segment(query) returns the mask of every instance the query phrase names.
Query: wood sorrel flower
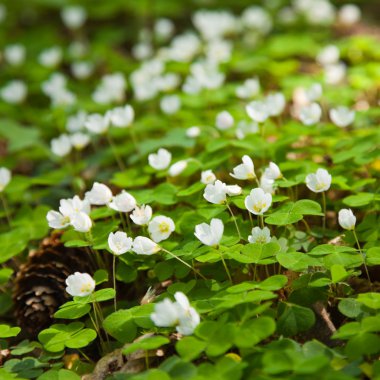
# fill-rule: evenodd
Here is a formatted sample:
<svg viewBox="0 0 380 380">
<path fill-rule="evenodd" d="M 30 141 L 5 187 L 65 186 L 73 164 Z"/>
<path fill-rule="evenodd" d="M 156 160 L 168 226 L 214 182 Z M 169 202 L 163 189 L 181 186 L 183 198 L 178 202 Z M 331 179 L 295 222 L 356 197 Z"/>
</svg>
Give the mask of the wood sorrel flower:
<svg viewBox="0 0 380 380">
<path fill-rule="evenodd" d="M 309 105 L 305 106 L 301 108 L 300 112 L 299 117 L 301 121 L 304 125 L 311 125 L 316 123 L 319 122 L 322 115 L 322 110 L 319 104 L 317 103 L 312 103 Z"/>
<path fill-rule="evenodd" d="M 160 247 L 155 242 L 148 238 L 143 236 L 138 236 L 133 240 L 132 251 L 137 254 L 146 255 L 150 255 L 156 253 L 160 250 Z"/>
<path fill-rule="evenodd" d="M 170 164 L 172 155 L 169 151 L 163 148 L 160 148 L 157 153 L 155 153 L 149 154 L 148 159 L 149 165 L 153 168 L 157 170 L 162 170 L 166 169 L 169 165 Z"/>
<path fill-rule="evenodd" d="M 148 229 L 150 235 L 153 241 L 157 243 L 168 238 L 175 229 L 175 225 L 172 219 L 168 217 L 164 216 L 156 216 L 149 222 Z"/>
<path fill-rule="evenodd" d="M 89 204 L 98 205 L 104 205 L 108 204 L 112 201 L 113 197 L 111 190 L 105 185 L 101 183 L 95 182 L 91 190 L 85 193 L 85 199 L 89 201 L 91 203 Z"/>
<path fill-rule="evenodd" d="M 351 124 L 352 124 L 355 118 L 355 111 L 343 106 L 339 106 L 339 107 L 331 109 L 329 113 L 330 118 L 335 125 L 342 128 L 346 127 Z"/>
<path fill-rule="evenodd" d="M 206 200 L 211 203 L 216 204 L 221 204 L 226 202 L 226 197 L 227 193 L 226 184 L 219 180 L 217 180 L 212 184 L 208 184 L 205 189 L 203 195 Z"/>
<path fill-rule="evenodd" d="M 81 297 L 90 295 L 94 291 L 95 287 L 95 282 L 93 278 L 87 273 L 76 272 L 72 275 L 69 275 L 65 281 L 67 286 L 65 291 L 72 296 L 77 296 Z"/>
<path fill-rule="evenodd" d="M 330 188 L 332 177 L 328 172 L 329 171 L 319 168 L 315 174 L 314 173 L 307 175 L 306 180 L 306 186 L 312 191 L 317 193 L 321 192 L 326 191 Z"/>
<path fill-rule="evenodd" d="M 111 251 L 116 255 L 121 255 L 125 253 L 131 249 L 132 247 L 133 242 L 132 238 L 128 237 L 126 232 L 118 231 L 114 233 L 110 232 L 108 239 L 108 244 Z"/>
<path fill-rule="evenodd" d="M 135 224 L 140 225 L 147 225 L 149 222 L 152 216 L 152 210 L 151 206 L 147 205 L 143 205 L 139 207 L 136 206 L 130 217 Z"/>
<path fill-rule="evenodd" d="M 265 227 L 262 229 L 259 227 L 254 227 L 253 229 L 252 227 L 251 235 L 248 236 L 248 239 L 249 243 L 258 243 L 262 244 L 269 243 L 271 239 L 269 227 Z"/>
<path fill-rule="evenodd" d="M 233 169 L 233 173 L 229 174 L 234 178 L 241 180 L 253 179 L 256 177 L 254 169 L 254 164 L 252 160 L 249 156 L 245 155 L 242 158 L 242 164 L 240 164 Z"/>
<path fill-rule="evenodd" d="M 262 215 L 268 210 L 271 205 L 272 201 L 272 195 L 269 193 L 264 192 L 264 190 L 260 188 L 256 188 L 251 190 L 250 194 L 245 198 L 245 205 L 248 210 L 252 213 L 256 215 Z"/>
<path fill-rule="evenodd" d="M 234 123 L 234 119 L 231 114 L 227 111 L 223 111 L 216 115 L 216 127 L 220 130 L 224 130 L 228 129 L 232 127 Z"/>
<path fill-rule="evenodd" d="M 134 119 L 134 112 L 133 108 L 129 105 L 125 105 L 127 106 L 113 108 L 112 110 L 108 111 L 108 116 L 112 125 L 115 127 L 119 128 L 123 128 L 127 127 L 131 125 Z"/>
<path fill-rule="evenodd" d="M 136 201 L 134 197 L 129 193 L 123 190 L 121 193 L 113 197 L 111 202 L 107 205 L 111 208 L 117 211 L 122 212 L 129 212 L 133 210 L 136 206 Z"/>
<path fill-rule="evenodd" d="M 212 184 L 216 181 L 216 177 L 212 170 L 201 171 L 201 181 L 202 183 L 207 185 L 208 184 Z"/>
<path fill-rule="evenodd" d="M 265 169 L 264 174 L 265 177 L 272 180 L 278 179 L 282 177 L 282 174 L 279 168 L 274 162 L 270 162 L 269 166 Z"/>
<path fill-rule="evenodd" d="M 195 230 L 194 235 L 204 244 L 208 246 L 218 246 L 221 239 L 223 235 L 224 227 L 222 220 L 216 218 L 212 218 L 209 226 L 206 222 L 195 226 Z"/>
<path fill-rule="evenodd" d="M 11 180 L 11 171 L 8 169 L 4 167 L 1 167 L 0 170 L 0 192 L 2 192 Z"/>
<path fill-rule="evenodd" d="M 351 209 L 341 209 L 338 214 L 338 221 L 340 226 L 344 229 L 351 230 L 355 230 L 356 218 Z"/>
</svg>

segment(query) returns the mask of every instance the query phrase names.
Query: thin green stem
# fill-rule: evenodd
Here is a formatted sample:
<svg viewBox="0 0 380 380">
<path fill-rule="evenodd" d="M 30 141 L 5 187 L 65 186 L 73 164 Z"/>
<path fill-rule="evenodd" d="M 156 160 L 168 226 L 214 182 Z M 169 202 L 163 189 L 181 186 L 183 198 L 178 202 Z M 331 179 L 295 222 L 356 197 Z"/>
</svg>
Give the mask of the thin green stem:
<svg viewBox="0 0 380 380">
<path fill-rule="evenodd" d="M 264 217 L 262 213 L 260 216 L 259 214 L 260 225 L 263 230 L 264 227 Z"/>
<path fill-rule="evenodd" d="M 162 247 L 160 247 L 163 251 L 167 253 L 182 263 L 186 266 L 193 270 L 194 272 L 195 273 L 201 277 L 202 279 L 207 280 L 207 278 L 205 277 L 197 270 L 189 264 L 173 253 L 167 250 Z"/>
<path fill-rule="evenodd" d="M 219 248 L 218 251 L 221 257 L 221 260 L 225 270 L 230 282 L 233 283 L 232 277 L 229 270 L 227 265 L 224 259 L 223 254 Z"/>
<path fill-rule="evenodd" d="M 117 152 L 116 147 L 110 134 L 107 132 L 106 134 L 107 140 L 111 148 L 115 159 L 117 163 L 120 170 L 123 171 L 124 171 L 126 167 L 125 166 L 122 160 Z"/>
<path fill-rule="evenodd" d="M 4 211 L 9 227 L 11 226 L 11 221 L 10 214 L 8 209 L 6 200 L 2 192 L 0 192 L 0 196 L 2 203 Z"/>
<path fill-rule="evenodd" d="M 127 231 L 127 226 L 125 222 L 124 216 L 122 212 L 119 212 L 119 214 L 122 224 L 124 231 Z"/>
<path fill-rule="evenodd" d="M 137 154 L 140 154 L 139 146 L 134 129 L 132 128 L 134 127 L 131 127 L 127 128 L 129 129 L 131 138 L 132 141 Z"/>
<path fill-rule="evenodd" d="M 353 229 L 353 234 L 355 238 L 355 239 L 359 252 L 361 255 L 363 259 L 363 263 L 366 273 L 368 279 L 370 283 L 371 284 L 372 284 L 369 273 L 368 268 L 365 262 L 365 257 L 362 251 L 357 235 L 355 229 Z"/>
<path fill-rule="evenodd" d="M 114 309 L 116 312 L 117 308 L 117 298 L 116 281 L 116 257 L 117 256 L 113 255 L 112 269 L 113 279 L 113 287 L 115 291 L 114 304 Z"/>
<path fill-rule="evenodd" d="M 322 198 L 323 210 L 323 214 L 324 214 L 322 223 L 323 229 L 323 233 L 325 233 L 326 223 L 326 196 L 325 192 L 322 192 Z"/>
<path fill-rule="evenodd" d="M 237 222 L 236 218 L 233 213 L 231 208 L 228 203 L 228 202 L 227 200 L 226 205 L 231 215 L 235 225 L 239 238 L 240 241 L 242 238 Z"/>
<path fill-rule="evenodd" d="M 252 216 L 250 212 L 250 211 L 247 210 L 249 217 L 252 229 L 254 225 L 253 222 Z"/>
</svg>

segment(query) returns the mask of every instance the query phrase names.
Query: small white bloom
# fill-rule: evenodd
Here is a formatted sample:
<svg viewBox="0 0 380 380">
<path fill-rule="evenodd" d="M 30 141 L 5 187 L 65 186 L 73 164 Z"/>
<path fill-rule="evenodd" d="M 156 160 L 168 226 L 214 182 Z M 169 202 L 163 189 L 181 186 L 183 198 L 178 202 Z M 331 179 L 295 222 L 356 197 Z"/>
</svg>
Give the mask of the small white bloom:
<svg viewBox="0 0 380 380">
<path fill-rule="evenodd" d="M 262 244 L 269 243 L 271 239 L 269 227 L 265 227 L 262 229 L 259 227 L 254 227 L 253 229 L 252 227 L 251 235 L 248 236 L 248 239 L 249 243 L 258 243 Z"/>
<path fill-rule="evenodd" d="M 111 202 L 110 202 L 108 206 L 113 209 L 120 212 L 129 212 L 136 208 L 136 201 L 134 197 L 129 193 L 123 190 L 121 193 L 113 197 Z"/>
<path fill-rule="evenodd" d="M 278 166 L 274 162 L 270 162 L 269 167 L 266 168 L 263 175 L 269 179 L 275 180 L 281 178 L 282 176 L 282 174 Z"/>
<path fill-rule="evenodd" d="M 354 122 L 355 116 L 355 111 L 343 106 L 339 106 L 339 107 L 331 109 L 329 114 L 331 119 L 333 123 L 339 127 L 343 128 L 346 127 Z"/>
<path fill-rule="evenodd" d="M 319 122 L 322 115 L 322 110 L 319 104 L 317 103 L 312 103 L 312 104 L 302 107 L 300 111 L 299 117 L 301 121 L 304 125 L 311 125 L 316 123 Z"/>
<path fill-rule="evenodd" d="M 108 245 L 111 251 L 116 255 L 121 255 L 125 253 L 131 249 L 133 243 L 132 238 L 128 237 L 126 233 L 121 231 L 118 231 L 114 233 L 110 232 L 108 239 Z"/>
<path fill-rule="evenodd" d="M 61 213 L 53 210 L 51 210 L 47 213 L 46 217 L 49 227 L 55 229 L 62 229 L 68 227 L 70 224 L 70 218 L 71 217 L 62 215 Z"/>
<path fill-rule="evenodd" d="M 250 194 L 245 198 L 245 206 L 247 210 L 256 215 L 262 215 L 268 210 L 271 205 L 272 201 L 272 195 L 269 193 L 265 193 L 263 189 L 259 188 L 256 188 L 251 190 Z"/>
<path fill-rule="evenodd" d="M 188 164 L 187 160 L 181 160 L 171 165 L 168 171 L 169 176 L 174 177 L 180 175 L 186 168 Z"/>
<path fill-rule="evenodd" d="M 23 81 L 19 80 L 13 80 L 9 82 L 1 89 L 0 94 L 2 99 L 6 102 L 10 104 L 18 104 L 22 103 L 25 99 L 27 95 L 27 87 Z"/>
<path fill-rule="evenodd" d="M 253 101 L 246 106 L 246 111 L 249 117 L 256 122 L 261 123 L 265 121 L 270 115 L 270 111 L 269 111 L 267 102 L 263 101 Z"/>
<path fill-rule="evenodd" d="M 265 193 L 269 193 L 273 194 L 274 192 L 274 180 L 269 178 L 268 178 L 265 174 L 261 176 L 260 181 L 260 188 L 264 190 Z"/>
<path fill-rule="evenodd" d="M 90 140 L 90 136 L 86 134 L 80 132 L 76 132 L 70 136 L 70 140 L 73 147 L 78 150 L 82 150 L 84 148 L 89 144 Z"/>
<path fill-rule="evenodd" d="M 344 229 L 351 230 L 355 230 L 356 218 L 351 209 L 341 209 L 338 214 L 338 219 L 340 226 Z"/>
<path fill-rule="evenodd" d="M 9 183 L 12 175 L 10 170 L 4 167 L 1 167 L 0 170 L 0 192 L 2 192 Z"/>
<path fill-rule="evenodd" d="M 62 58 L 62 50 L 61 48 L 57 46 L 53 46 L 53 47 L 46 49 L 39 54 L 38 60 L 41 65 L 47 68 L 52 68 L 56 66 L 61 62 Z"/>
<path fill-rule="evenodd" d="M 157 253 L 160 249 L 160 247 L 155 242 L 148 238 L 143 236 L 137 236 L 133 241 L 132 251 L 136 253 L 137 254 L 145 255 L 149 255 Z"/>
<path fill-rule="evenodd" d="M 87 273 L 76 272 L 72 275 L 69 275 L 65 281 L 67 286 L 65 291 L 72 296 L 79 296 L 81 297 L 90 295 L 94 290 L 96 285 L 94 279 Z"/>
<path fill-rule="evenodd" d="M 91 231 L 90 230 L 92 226 L 92 221 L 88 214 L 84 212 L 80 212 L 78 213 L 72 214 L 70 218 L 70 223 L 76 231 L 85 233 L 89 231 Z"/>
<path fill-rule="evenodd" d="M 236 137 L 240 140 L 244 139 L 247 135 L 252 134 L 256 134 L 259 130 L 258 125 L 256 122 L 252 121 L 247 122 L 246 120 L 242 120 L 238 122 L 235 134 L 236 134 Z"/>
<path fill-rule="evenodd" d="M 242 193 L 242 188 L 240 186 L 236 185 L 226 185 L 226 194 L 230 196 L 234 196 L 239 195 Z"/>
<path fill-rule="evenodd" d="M 135 224 L 140 225 L 147 225 L 149 222 L 152 216 L 152 208 L 148 205 L 143 205 L 139 207 L 136 206 L 133 212 L 130 216 L 130 217 Z"/>
<path fill-rule="evenodd" d="M 335 85 L 341 83 L 344 79 L 346 75 L 347 69 L 346 65 L 343 61 L 338 63 L 325 66 L 324 74 L 325 80 L 325 82 L 331 85 Z"/>
<path fill-rule="evenodd" d="M 224 227 L 222 220 L 216 218 L 212 218 L 209 226 L 207 223 L 202 223 L 195 226 L 195 230 L 194 235 L 204 244 L 208 246 L 218 246 L 223 235 Z"/>
<path fill-rule="evenodd" d="M 15 44 L 13 45 L 9 45 L 5 47 L 4 52 L 4 57 L 7 62 L 8 63 L 13 66 L 18 66 L 22 64 L 25 60 L 26 52 L 26 50 L 24 46 L 20 44 Z"/>
<path fill-rule="evenodd" d="M 88 131 L 89 131 L 95 134 L 102 134 L 106 132 L 108 130 L 110 121 L 109 119 L 109 115 L 105 115 L 97 114 L 98 113 L 94 114 L 88 115 L 84 124 Z"/>
<path fill-rule="evenodd" d="M 179 321 L 178 310 L 178 306 L 168 298 L 165 298 L 163 301 L 159 302 L 154 305 L 154 312 L 150 316 L 151 319 L 157 327 L 168 327 L 176 325 Z"/>
<path fill-rule="evenodd" d="M 176 292 L 174 296 L 176 300 L 176 304 L 178 309 L 178 316 L 179 322 L 176 328 L 177 332 L 183 335 L 191 335 L 194 331 L 196 327 L 200 322 L 200 317 L 196 310 L 192 307 L 191 307 L 188 299 L 184 293 L 180 292 Z"/>
<path fill-rule="evenodd" d="M 207 185 L 208 184 L 212 184 L 216 181 L 216 177 L 212 170 L 201 171 L 201 181 L 202 183 Z"/>
<path fill-rule="evenodd" d="M 186 136 L 191 138 L 195 138 L 199 136 L 201 132 L 200 128 L 198 126 L 194 126 L 189 128 L 186 130 Z"/>
<path fill-rule="evenodd" d="M 320 52 L 317 57 L 317 62 L 324 66 L 327 65 L 334 64 L 338 62 L 340 57 L 340 52 L 336 45 L 329 45 L 325 47 Z"/>
<path fill-rule="evenodd" d="M 91 210 L 90 204 L 87 199 L 81 200 L 78 195 L 76 195 L 71 199 L 61 199 L 60 201 L 60 205 L 59 210 L 62 215 L 66 216 L 71 217 L 75 214 L 81 212 L 83 212 L 89 215 Z"/>
<path fill-rule="evenodd" d="M 223 111 L 219 113 L 218 113 L 216 117 L 216 127 L 220 130 L 225 130 L 231 128 L 234 124 L 234 119 L 231 114 L 227 111 Z"/>
<path fill-rule="evenodd" d="M 66 124 L 66 129 L 70 132 L 77 132 L 83 129 L 84 129 L 85 122 L 87 117 L 87 113 L 84 111 L 80 111 L 73 115 L 68 117 Z"/>
<path fill-rule="evenodd" d="M 70 67 L 73 75 L 76 79 L 83 80 L 89 78 L 94 71 L 94 64 L 91 62 L 82 61 L 78 62 L 73 62 Z"/>
<path fill-rule="evenodd" d="M 169 151 L 163 148 L 160 148 L 157 153 L 155 153 L 149 154 L 148 159 L 149 165 L 153 168 L 157 170 L 162 170 L 166 169 L 169 165 L 170 164 L 172 155 Z"/>
<path fill-rule="evenodd" d="M 61 12 L 61 16 L 62 20 L 67 28 L 72 29 L 77 29 L 81 27 L 84 23 L 85 22 L 87 17 L 87 13 L 85 9 L 81 6 L 77 5 L 74 5 L 70 6 L 66 6 Z"/>
<path fill-rule="evenodd" d="M 332 177 L 328 172 L 329 171 L 319 168 L 315 174 L 314 173 L 307 175 L 306 180 L 306 186 L 312 191 L 317 193 L 321 192 L 326 191 L 330 188 Z"/>
<path fill-rule="evenodd" d="M 98 205 L 104 205 L 108 204 L 112 201 L 113 197 L 112 192 L 107 186 L 101 183 L 95 182 L 91 190 L 85 193 L 85 199 L 89 201 L 91 203 L 89 204 Z"/>
<path fill-rule="evenodd" d="M 124 106 L 126 107 L 117 107 L 109 111 L 109 118 L 112 125 L 119 128 L 123 128 L 127 127 L 131 125 L 134 119 L 134 112 L 133 108 L 129 105 Z"/>
<path fill-rule="evenodd" d="M 259 93 L 260 89 L 260 84 L 258 79 L 257 78 L 253 78 L 251 79 L 247 79 L 243 84 L 243 85 L 237 87 L 236 90 L 236 96 L 242 99 L 248 99 L 253 97 Z"/>
<path fill-rule="evenodd" d="M 170 19 L 166 18 L 161 18 L 157 19 L 154 25 L 154 32 L 158 38 L 162 40 L 166 40 L 169 39 L 174 32 L 174 24 Z"/>
<path fill-rule="evenodd" d="M 361 11 L 359 7 L 357 5 L 353 4 L 345 4 L 339 9 L 338 18 L 339 22 L 345 25 L 350 26 L 359 22 L 361 18 Z"/>
<path fill-rule="evenodd" d="M 282 93 L 279 92 L 268 95 L 265 99 L 265 104 L 266 102 L 268 112 L 270 116 L 277 116 L 281 114 L 285 108 L 286 102 L 285 96 Z"/>
<path fill-rule="evenodd" d="M 180 98 L 176 95 L 166 95 L 161 99 L 160 104 L 161 111 L 169 115 L 174 114 L 179 110 L 181 106 L 181 102 Z"/>
<path fill-rule="evenodd" d="M 57 138 L 51 140 L 51 151 L 56 155 L 60 157 L 63 157 L 70 153 L 72 148 L 72 145 L 70 137 L 66 134 L 62 134 Z"/>
<path fill-rule="evenodd" d="M 153 241 L 157 243 L 168 238 L 175 229 L 175 225 L 172 219 L 168 217 L 164 216 L 156 216 L 149 222 L 148 229 L 150 235 Z"/>
<path fill-rule="evenodd" d="M 233 173 L 229 174 L 234 178 L 242 180 L 253 179 L 256 177 L 254 169 L 254 165 L 252 160 L 249 156 L 245 155 L 244 155 L 242 159 L 242 164 L 239 165 L 234 168 L 233 169 Z"/>
<path fill-rule="evenodd" d="M 306 96 L 309 102 L 313 102 L 321 98 L 323 92 L 322 85 L 319 83 L 314 83 L 307 89 L 306 90 Z"/>
<path fill-rule="evenodd" d="M 221 204 L 226 202 L 226 197 L 227 193 L 226 184 L 219 180 L 216 180 L 215 183 L 211 184 L 207 184 L 206 188 L 205 188 L 203 196 L 209 202 L 215 204 Z"/>
</svg>

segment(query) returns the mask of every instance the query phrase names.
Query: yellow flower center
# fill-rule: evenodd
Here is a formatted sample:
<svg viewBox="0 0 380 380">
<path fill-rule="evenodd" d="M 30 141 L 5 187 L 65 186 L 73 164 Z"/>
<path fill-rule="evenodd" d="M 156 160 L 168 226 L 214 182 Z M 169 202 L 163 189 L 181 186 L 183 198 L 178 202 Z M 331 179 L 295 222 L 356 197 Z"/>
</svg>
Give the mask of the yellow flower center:
<svg viewBox="0 0 380 380">
<path fill-rule="evenodd" d="M 254 211 L 258 213 L 259 213 L 266 207 L 266 203 L 262 202 L 257 202 L 253 207 Z"/>
<path fill-rule="evenodd" d="M 170 231 L 170 227 L 168 223 L 167 222 L 163 222 L 159 224 L 159 230 L 162 234 L 167 233 Z"/>
<path fill-rule="evenodd" d="M 80 291 L 83 293 L 86 293 L 92 290 L 92 284 L 90 283 L 85 283 L 87 284 L 83 284 L 81 288 L 80 287 Z"/>
<path fill-rule="evenodd" d="M 321 190 L 325 188 L 326 186 L 326 184 L 322 182 L 321 183 L 317 183 L 316 188 L 316 190 Z"/>
</svg>

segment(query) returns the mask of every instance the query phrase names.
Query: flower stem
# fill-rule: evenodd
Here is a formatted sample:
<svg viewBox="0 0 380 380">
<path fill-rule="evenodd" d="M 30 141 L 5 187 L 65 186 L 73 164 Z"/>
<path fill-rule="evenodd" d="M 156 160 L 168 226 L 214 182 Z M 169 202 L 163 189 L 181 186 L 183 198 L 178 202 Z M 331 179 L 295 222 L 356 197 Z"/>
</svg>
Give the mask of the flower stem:
<svg viewBox="0 0 380 380">
<path fill-rule="evenodd" d="M 229 270 L 227 265 L 224 259 L 223 254 L 220 250 L 219 248 L 218 251 L 221 257 L 221 260 L 225 270 L 230 282 L 233 283 L 232 277 Z"/>
<path fill-rule="evenodd" d="M 117 302 L 116 297 L 117 299 L 116 284 L 116 257 L 117 256 L 113 255 L 112 269 L 113 277 L 113 287 L 115 291 L 114 304 L 114 308 L 116 312 L 117 309 Z"/>
<path fill-rule="evenodd" d="M 130 132 L 131 139 L 132 141 L 137 154 L 138 154 L 139 156 L 140 152 L 139 148 L 138 143 L 135 132 L 133 128 L 134 127 L 129 127 L 131 128 L 128 128 Z"/>
<path fill-rule="evenodd" d="M 2 203 L 4 211 L 9 227 L 11 226 L 11 221 L 10 214 L 8 209 L 6 200 L 2 192 L 0 192 L 0 196 Z"/>
<path fill-rule="evenodd" d="M 259 214 L 260 225 L 263 230 L 264 227 L 264 217 L 262 213 L 260 216 Z"/>
<path fill-rule="evenodd" d="M 195 273 L 201 277 L 202 279 L 207 280 L 207 278 L 205 277 L 197 270 L 189 264 L 173 253 L 161 247 L 160 247 L 163 251 L 167 253 L 182 263 L 186 266 L 193 270 L 194 272 Z"/>
<path fill-rule="evenodd" d="M 356 232 L 354 228 L 353 230 L 353 234 L 355 238 L 355 239 L 359 252 L 361 255 L 363 259 L 363 263 L 366 273 L 368 279 L 371 284 L 371 281 L 369 273 L 367 266 L 365 262 L 365 257 L 361 249 L 361 248 Z"/>
<path fill-rule="evenodd" d="M 322 225 L 323 229 L 323 233 L 325 233 L 326 223 L 326 196 L 325 192 L 322 192 L 322 196 L 323 212 L 324 216 L 323 217 Z"/>
<path fill-rule="evenodd" d="M 125 166 L 122 160 L 117 152 L 116 147 L 110 134 L 108 133 L 106 133 L 107 140 L 111 148 L 115 159 L 120 170 L 120 171 L 124 171 L 125 170 Z"/>
<path fill-rule="evenodd" d="M 247 210 L 249 217 L 250 222 L 251 224 L 252 229 L 253 227 L 253 221 L 251 213 Z"/>
<path fill-rule="evenodd" d="M 233 213 L 231 208 L 228 203 L 228 202 L 227 200 L 226 205 L 231 215 L 235 225 L 239 238 L 240 241 L 242 238 L 239 228 L 237 223 L 236 218 Z"/>
</svg>

